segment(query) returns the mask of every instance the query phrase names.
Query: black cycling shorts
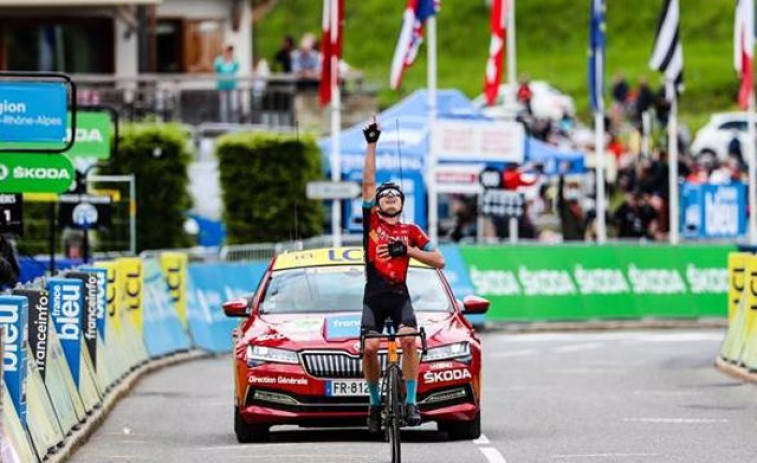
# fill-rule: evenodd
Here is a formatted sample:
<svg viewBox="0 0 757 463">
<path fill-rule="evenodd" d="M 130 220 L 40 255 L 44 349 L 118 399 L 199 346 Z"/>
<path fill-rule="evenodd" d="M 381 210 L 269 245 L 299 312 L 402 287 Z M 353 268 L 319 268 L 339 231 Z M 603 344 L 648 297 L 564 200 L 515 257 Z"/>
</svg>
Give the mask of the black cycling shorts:
<svg viewBox="0 0 757 463">
<path fill-rule="evenodd" d="M 382 333 L 384 329 L 386 321 L 391 319 L 396 331 L 402 326 L 412 328 L 417 328 L 417 322 L 411 302 L 410 298 L 407 294 L 395 293 L 383 293 L 364 297 L 364 302 L 361 324 L 362 329 L 366 332 L 375 331 L 373 332 Z"/>
</svg>

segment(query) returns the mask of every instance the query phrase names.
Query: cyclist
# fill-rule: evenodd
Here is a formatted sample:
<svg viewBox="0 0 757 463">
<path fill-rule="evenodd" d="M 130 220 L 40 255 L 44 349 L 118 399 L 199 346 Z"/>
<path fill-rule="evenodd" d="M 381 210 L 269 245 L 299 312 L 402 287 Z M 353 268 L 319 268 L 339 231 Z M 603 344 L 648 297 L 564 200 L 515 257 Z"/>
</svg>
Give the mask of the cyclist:
<svg viewBox="0 0 757 463">
<path fill-rule="evenodd" d="M 371 123 L 363 129 L 367 145 L 363 177 L 363 243 L 365 254 L 366 278 L 361 326 L 365 333 L 382 333 L 387 318 L 392 321 L 399 335 L 417 332 L 417 323 L 406 282 L 410 257 L 441 270 L 445 264 L 444 258 L 418 226 L 400 222 L 405 198 L 400 186 L 393 183 L 384 183 L 376 188 L 376 145 L 381 132 L 374 115 Z M 381 431 L 381 397 L 379 379 L 381 373 L 378 355 L 380 339 L 367 339 L 364 346 L 363 369 L 370 396 L 368 427 L 373 434 Z M 405 418 L 408 425 L 417 427 L 422 421 L 416 402 L 418 365 L 419 361 L 414 337 L 401 338 L 403 376 L 405 380 Z"/>
</svg>

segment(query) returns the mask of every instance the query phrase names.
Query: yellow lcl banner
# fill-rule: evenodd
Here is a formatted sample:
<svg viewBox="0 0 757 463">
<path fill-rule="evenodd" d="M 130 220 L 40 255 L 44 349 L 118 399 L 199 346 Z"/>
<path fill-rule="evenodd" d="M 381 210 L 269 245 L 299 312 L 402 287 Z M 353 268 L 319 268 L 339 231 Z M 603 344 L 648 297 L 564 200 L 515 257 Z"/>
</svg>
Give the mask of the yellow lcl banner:
<svg viewBox="0 0 757 463">
<path fill-rule="evenodd" d="M 143 334 L 143 314 L 142 310 L 143 306 L 143 274 L 142 263 L 141 258 L 131 257 L 117 259 L 119 276 L 122 281 L 122 285 L 123 291 L 122 295 L 123 307 L 126 312 L 131 318 L 140 335 Z"/>
<path fill-rule="evenodd" d="M 161 254 L 160 259 L 160 264 L 163 277 L 169 289 L 174 306 L 183 327 L 186 329 L 188 325 L 187 318 L 187 289 L 188 259 L 186 254 L 175 252 L 166 252 Z"/>
</svg>

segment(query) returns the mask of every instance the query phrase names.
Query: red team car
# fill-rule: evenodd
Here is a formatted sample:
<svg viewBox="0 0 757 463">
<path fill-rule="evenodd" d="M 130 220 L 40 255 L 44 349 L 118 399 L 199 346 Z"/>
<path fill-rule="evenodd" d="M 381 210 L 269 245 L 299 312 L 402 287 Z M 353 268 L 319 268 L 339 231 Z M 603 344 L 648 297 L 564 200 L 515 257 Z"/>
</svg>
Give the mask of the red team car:
<svg viewBox="0 0 757 463">
<path fill-rule="evenodd" d="M 368 394 L 359 356 L 359 339 L 363 292 L 365 281 L 362 248 L 336 248 L 295 252 L 274 257 L 252 300 L 239 299 L 226 302 L 223 307 L 227 316 L 244 318 L 233 334 L 233 348 L 235 383 L 234 430 L 240 443 L 263 441 L 268 437 L 271 426 L 289 424 L 307 427 L 338 426 L 365 426 L 368 407 Z M 411 260 L 407 282 L 417 319 L 427 334 L 428 350 L 421 363 L 418 381 L 418 402 L 423 422 L 434 422 L 453 439 L 473 439 L 480 436 L 481 348 L 479 338 L 462 314 L 485 313 L 490 302 L 470 295 L 463 303 L 456 300 L 442 272 Z M 385 354 L 379 356 L 383 365 L 386 361 Z"/>
</svg>

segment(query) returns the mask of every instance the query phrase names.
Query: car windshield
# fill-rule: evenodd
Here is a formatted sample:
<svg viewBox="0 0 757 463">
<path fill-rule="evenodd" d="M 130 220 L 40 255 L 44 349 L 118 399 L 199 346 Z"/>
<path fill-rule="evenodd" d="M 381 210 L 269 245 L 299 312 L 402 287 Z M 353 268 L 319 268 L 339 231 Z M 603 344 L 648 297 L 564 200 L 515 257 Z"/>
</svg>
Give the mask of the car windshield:
<svg viewBox="0 0 757 463">
<path fill-rule="evenodd" d="M 261 314 L 303 313 L 314 312 L 345 312 L 362 310 L 362 304 L 365 281 L 364 266 L 326 266 L 274 271 L 260 302 Z M 451 311 L 451 304 L 439 275 L 435 270 L 428 268 L 417 268 L 411 267 L 408 271 L 407 284 L 415 311 L 427 311 L 440 312 Z"/>
</svg>

